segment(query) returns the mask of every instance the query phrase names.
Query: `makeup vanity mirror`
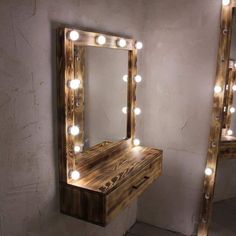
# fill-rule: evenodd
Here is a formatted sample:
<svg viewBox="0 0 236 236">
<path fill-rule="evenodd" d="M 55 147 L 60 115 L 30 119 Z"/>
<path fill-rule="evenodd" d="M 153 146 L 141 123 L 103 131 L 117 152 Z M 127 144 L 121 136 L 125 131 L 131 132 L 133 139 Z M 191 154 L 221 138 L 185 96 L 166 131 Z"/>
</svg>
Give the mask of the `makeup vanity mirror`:
<svg viewBox="0 0 236 236">
<path fill-rule="evenodd" d="M 236 235 L 236 228 L 235 224 L 236 212 L 236 60 L 236 0 L 222 0 L 221 25 L 219 46 L 217 62 L 216 83 L 215 81 L 214 94 L 212 116 L 207 157 L 207 161 L 205 171 L 203 194 L 203 200 L 198 231 L 198 236 L 211 236 L 220 235 L 225 236 Z"/>
<path fill-rule="evenodd" d="M 142 45 L 141 43 L 128 38 L 100 33 L 83 31 L 76 29 L 63 28 L 58 30 L 57 55 L 58 77 L 58 138 L 60 193 L 60 207 L 62 213 L 103 226 L 110 222 L 114 217 L 135 199 L 152 183 L 160 176 L 162 163 L 162 151 L 154 148 L 141 146 L 140 141 L 135 135 L 135 117 L 141 114 L 141 110 L 136 103 L 136 88 L 141 80 L 141 76 L 137 74 L 137 54 Z"/>
</svg>

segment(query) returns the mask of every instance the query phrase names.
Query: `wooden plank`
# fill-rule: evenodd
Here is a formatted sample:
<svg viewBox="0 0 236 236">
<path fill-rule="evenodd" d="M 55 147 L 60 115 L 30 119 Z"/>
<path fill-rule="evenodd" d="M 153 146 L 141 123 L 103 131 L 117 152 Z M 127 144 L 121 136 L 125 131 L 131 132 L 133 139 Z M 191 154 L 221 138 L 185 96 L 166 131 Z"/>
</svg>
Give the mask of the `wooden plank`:
<svg viewBox="0 0 236 236">
<path fill-rule="evenodd" d="M 67 39 L 70 31 L 74 30 L 78 32 L 79 34 L 80 35 L 78 40 L 73 42 L 76 44 L 74 45 L 83 46 L 88 46 L 101 47 L 117 49 L 122 50 L 134 50 L 135 48 L 135 41 L 132 39 L 124 37 L 113 35 L 105 34 L 98 32 L 92 32 L 84 31 L 76 29 L 71 29 L 67 28 Z M 97 44 L 96 41 L 96 37 L 100 36 L 98 35 L 103 35 L 106 39 L 106 43 L 102 45 Z M 126 46 L 122 47 L 120 47 L 117 45 L 117 41 L 122 38 L 126 41 Z"/>
<path fill-rule="evenodd" d="M 137 73 L 137 50 L 131 50 L 133 51 L 129 51 L 129 55 L 128 72 L 128 76 L 129 80 L 128 81 L 127 100 L 128 104 L 127 105 L 127 138 L 131 138 L 133 140 L 135 136 L 135 118 L 134 109 L 136 106 L 136 84 L 133 78 L 134 78 Z"/>
<path fill-rule="evenodd" d="M 223 89 L 220 93 L 214 92 L 212 114 L 210 130 L 207 158 L 206 168 L 212 168 L 213 174 L 209 176 L 205 175 L 202 200 L 202 204 L 200 216 L 200 222 L 198 228 L 198 236 L 207 236 L 210 224 L 212 209 L 214 192 L 216 175 L 217 164 L 218 158 L 222 127 L 223 116 L 224 96 L 226 82 L 226 78 L 228 66 L 229 58 L 230 47 L 232 28 L 232 10 L 236 3 L 236 1 L 233 0 L 229 6 L 222 6 L 221 17 L 220 37 L 218 53 L 217 60 L 216 79 L 215 86 L 219 86 Z"/>
<path fill-rule="evenodd" d="M 219 160 L 223 160 L 236 159 L 236 139 L 234 136 L 231 141 L 221 141 L 219 153 Z"/>
<path fill-rule="evenodd" d="M 110 150 L 109 149 L 107 153 L 103 152 L 93 157 L 92 162 L 83 157 L 76 161 L 76 168 L 80 173 L 80 179 L 76 181 L 71 181 L 69 183 L 79 187 L 86 188 L 91 190 L 100 192 L 107 193 L 112 191 L 133 175 L 140 171 L 148 165 L 159 156 L 161 159 L 162 151 L 156 149 L 144 147 L 134 147 L 128 146 L 125 148 L 119 148 L 122 142 L 118 142 L 114 147 L 114 151 Z M 123 141 L 124 145 L 127 141 Z"/>
<path fill-rule="evenodd" d="M 107 197 L 107 201 L 106 202 L 107 206 L 106 210 L 107 218 L 107 222 L 110 222 L 113 218 L 136 198 L 140 195 L 160 176 L 162 167 L 161 166 L 162 163 L 160 158 L 150 163 L 141 171 L 127 180 L 127 183 L 124 183 L 121 187 L 116 189 L 110 193 Z"/>
</svg>

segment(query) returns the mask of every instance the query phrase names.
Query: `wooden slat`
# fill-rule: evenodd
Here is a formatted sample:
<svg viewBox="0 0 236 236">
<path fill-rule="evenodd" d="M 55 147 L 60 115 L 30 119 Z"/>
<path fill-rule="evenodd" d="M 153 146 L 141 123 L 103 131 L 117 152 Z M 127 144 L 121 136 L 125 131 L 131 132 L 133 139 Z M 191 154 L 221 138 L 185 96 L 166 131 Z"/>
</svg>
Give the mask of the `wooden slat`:
<svg viewBox="0 0 236 236">
<path fill-rule="evenodd" d="M 221 135 L 222 127 L 223 115 L 224 97 L 227 74 L 229 59 L 230 46 L 232 29 L 232 10 L 236 5 L 236 0 L 232 0 L 231 5 L 222 7 L 221 16 L 220 38 L 219 45 L 217 61 L 216 77 L 216 81 L 215 85 L 220 86 L 223 90 L 219 93 L 214 92 L 212 114 L 210 130 L 207 158 L 206 168 L 210 168 L 213 170 L 213 174 L 210 176 L 205 175 L 203 193 L 202 200 L 202 207 L 200 215 L 200 222 L 198 228 L 198 236 L 207 236 L 210 224 L 213 202 L 216 174 L 217 165 Z"/>
<path fill-rule="evenodd" d="M 77 181 L 71 181 L 70 183 L 76 186 L 89 189 L 95 191 L 106 193 L 112 191 L 129 178 L 157 158 L 158 154 L 161 157 L 162 151 L 156 149 L 144 147 L 135 147 L 127 146 L 121 149 L 119 148 L 122 142 L 118 142 L 114 147 L 114 151 L 110 150 L 106 153 L 107 152 L 101 152 L 100 154 L 93 156 L 92 162 L 83 157 L 78 159 L 76 162 L 76 169 L 80 172 L 81 178 Z M 123 141 L 124 145 L 127 141 Z"/>
<path fill-rule="evenodd" d="M 136 106 L 136 84 L 133 78 L 137 73 L 137 50 L 131 50 L 133 51 L 129 51 L 129 61 L 128 66 L 129 64 L 128 77 L 129 77 L 128 84 L 127 103 L 128 101 L 127 108 L 127 138 L 129 138 L 134 139 L 135 135 L 135 118 L 134 109 Z"/>
<path fill-rule="evenodd" d="M 235 137 L 230 141 L 221 141 L 219 153 L 219 160 L 223 160 L 236 159 L 236 139 Z"/>
</svg>

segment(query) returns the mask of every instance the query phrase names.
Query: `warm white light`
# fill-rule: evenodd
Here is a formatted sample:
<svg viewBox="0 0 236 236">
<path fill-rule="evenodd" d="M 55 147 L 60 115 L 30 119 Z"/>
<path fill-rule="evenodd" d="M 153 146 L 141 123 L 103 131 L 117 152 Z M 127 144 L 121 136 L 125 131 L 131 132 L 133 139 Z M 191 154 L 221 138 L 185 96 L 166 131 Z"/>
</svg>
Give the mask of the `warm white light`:
<svg viewBox="0 0 236 236">
<path fill-rule="evenodd" d="M 126 114 L 127 114 L 127 107 L 123 107 L 122 110 L 123 113 Z"/>
<path fill-rule="evenodd" d="M 139 41 L 137 43 L 136 41 L 135 48 L 139 50 L 140 49 L 142 49 L 143 45 L 143 43 Z"/>
<path fill-rule="evenodd" d="M 78 79 L 72 79 L 74 80 L 69 80 L 68 82 L 68 86 L 72 89 L 78 89 L 80 85 L 80 80 Z"/>
<path fill-rule="evenodd" d="M 133 145 L 135 146 L 139 146 L 140 144 L 140 140 L 136 138 L 133 140 Z"/>
<path fill-rule="evenodd" d="M 142 81 L 142 77 L 140 75 L 136 75 L 134 78 L 134 79 L 136 83 L 140 83 Z"/>
<path fill-rule="evenodd" d="M 233 107 L 230 108 L 230 113 L 234 113 L 235 112 L 235 108 Z"/>
<path fill-rule="evenodd" d="M 230 129 L 228 130 L 227 131 L 227 135 L 231 136 L 233 133 L 234 132 Z"/>
<path fill-rule="evenodd" d="M 207 176 L 211 176 L 213 174 L 213 170 L 211 168 L 207 168 L 205 169 L 205 173 Z"/>
<path fill-rule="evenodd" d="M 118 46 L 123 48 L 123 47 L 127 46 L 125 45 L 127 44 L 125 39 L 122 38 L 118 40 L 117 43 Z"/>
<path fill-rule="evenodd" d="M 225 6 L 229 5 L 230 4 L 230 0 L 222 0 L 222 4 Z"/>
<path fill-rule="evenodd" d="M 77 153 L 81 151 L 81 147 L 79 145 L 75 145 L 74 148 L 74 152 Z"/>
<path fill-rule="evenodd" d="M 234 63 L 234 67 L 236 68 L 236 63 Z"/>
<path fill-rule="evenodd" d="M 232 87 L 233 91 L 236 91 L 236 85 L 233 85 Z"/>
<path fill-rule="evenodd" d="M 140 115 L 141 113 L 141 109 L 137 107 L 134 109 L 135 116 L 136 115 Z"/>
<path fill-rule="evenodd" d="M 96 37 L 96 43 L 100 45 L 104 45 L 106 43 L 106 39 L 104 35 L 98 35 L 100 36 Z"/>
<path fill-rule="evenodd" d="M 80 177 L 80 173 L 76 170 L 75 170 L 71 172 L 71 178 L 74 180 L 78 180 Z"/>
<path fill-rule="evenodd" d="M 69 127 L 69 133 L 74 136 L 78 135 L 80 131 L 79 127 L 77 126 L 73 126 Z"/>
<path fill-rule="evenodd" d="M 222 89 L 220 86 L 215 86 L 214 90 L 216 94 L 217 93 L 219 93 L 223 90 Z"/>
<path fill-rule="evenodd" d="M 128 81 L 128 75 L 124 75 L 123 77 L 123 81 L 126 82 Z"/>
<path fill-rule="evenodd" d="M 69 38 L 73 41 L 75 41 L 79 39 L 79 33 L 77 31 L 73 30 L 69 33 Z"/>
</svg>

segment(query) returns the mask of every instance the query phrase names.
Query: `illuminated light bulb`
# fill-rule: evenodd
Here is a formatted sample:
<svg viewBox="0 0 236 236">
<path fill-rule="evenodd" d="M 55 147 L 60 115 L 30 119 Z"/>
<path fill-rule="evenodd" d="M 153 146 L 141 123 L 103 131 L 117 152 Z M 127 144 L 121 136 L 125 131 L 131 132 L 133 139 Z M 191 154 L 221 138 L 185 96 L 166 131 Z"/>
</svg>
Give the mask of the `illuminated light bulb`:
<svg viewBox="0 0 236 236">
<path fill-rule="evenodd" d="M 79 127 L 77 126 L 73 126 L 69 127 L 69 133 L 74 136 L 78 135 L 80 131 Z"/>
<path fill-rule="evenodd" d="M 78 180 L 80 177 L 80 173 L 76 170 L 75 170 L 71 172 L 71 178 L 74 180 Z"/>
<path fill-rule="evenodd" d="M 123 77 L 123 81 L 126 82 L 128 81 L 128 75 L 124 75 Z"/>
<path fill-rule="evenodd" d="M 232 87 L 233 91 L 236 91 L 236 85 L 233 85 Z"/>
<path fill-rule="evenodd" d="M 213 170 L 212 169 L 208 167 L 208 168 L 205 169 L 205 173 L 207 176 L 211 176 L 213 174 Z"/>
<path fill-rule="evenodd" d="M 234 132 L 230 129 L 228 130 L 227 131 L 227 135 L 231 136 L 233 133 Z"/>
<path fill-rule="evenodd" d="M 143 43 L 139 41 L 138 40 L 135 44 L 135 48 L 139 50 L 143 48 Z"/>
<path fill-rule="evenodd" d="M 123 48 L 124 47 L 127 45 L 126 40 L 122 38 L 118 40 L 117 43 L 118 46 Z"/>
<path fill-rule="evenodd" d="M 135 116 L 136 115 L 140 115 L 141 113 L 141 109 L 137 107 L 134 109 Z"/>
<path fill-rule="evenodd" d="M 223 90 L 222 89 L 220 86 L 215 86 L 214 90 L 216 94 L 217 93 L 219 93 Z"/>
<path fill-rule="evenodd" d="M 122 110 L 123 113 L 126 114 L 127 114 L 127 107 L 123 107 Z"/>
<path fill-rule="evenodd" d="M 136 83 L 140 83 L 142 81 L 142 77 L 140 75 L 136 75 L 134 78 L 134 79 Z"/>
<path fill-rule="evenodd" d="M 69 33 L 69 38 L 73 41 L 75 41 L 79 39 L 79 33 L 77 31 L 73 30 Z"/>
<path fill-rule="evenodd" d="M 104 35 L 98 35 L 100 36 L 96 37 L 96 43 L 100 45 L 104 45 L 106 43 L 106 39 Z"/>
<path fill-rule="evenodd" d="M 81 147 L 79 145 L 75 145 L 74 148 L 74 152 L 77 153 L 81 151 Z"/>
<path fill-rule="evenodd" d="M 235 108 L 233 107 L 230 108 L 230 113 L 234 113 L 235 112 Z"/>
<path fill-rule="evenodd" d="M 234 67 L 236 68 L 236 63 L 234 63 Z"/>
<path fill-rule="evenodd" d="M 222 0 L 222 4 L 225 6 L 229 5 L 230 4 L 230 0 Z"/>
<path fill-rule="evenodd" d="M 139 146 L 140 144 L 140 140 L 136 138 L 133 140 L 133 145 L 135 146 Z"/>
<path fill-rule="evenodd" d="M 80 85 L 80 83 L 81 83 L 79 79 L 73 79 L 68 81 L 68 86 L 72 89 L 78 89 Z"/>
</svg>

